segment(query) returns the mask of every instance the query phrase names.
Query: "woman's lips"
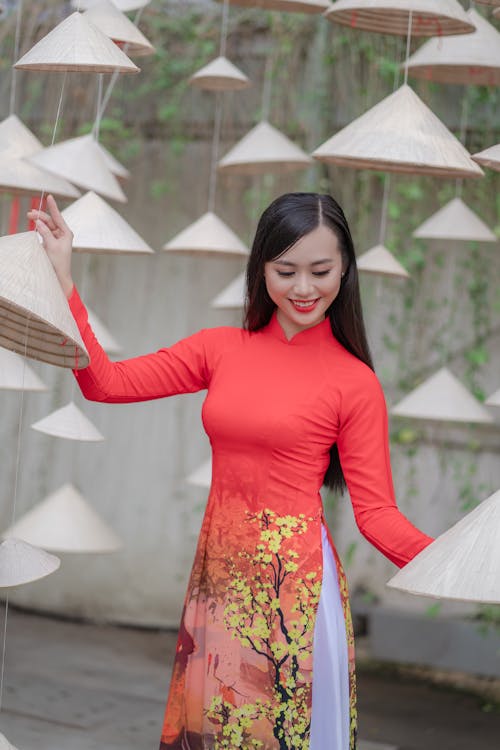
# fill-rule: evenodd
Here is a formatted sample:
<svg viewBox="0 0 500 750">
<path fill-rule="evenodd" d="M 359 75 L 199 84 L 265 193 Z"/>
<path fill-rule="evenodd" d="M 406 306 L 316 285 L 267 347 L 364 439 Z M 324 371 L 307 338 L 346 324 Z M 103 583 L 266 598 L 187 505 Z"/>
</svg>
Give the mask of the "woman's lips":
<svg viewBox="0 0 500 750">
<path fill-rule="evenodd" d="M 307 300 L 298 300 L 290 299 L 290 301 L 296 311 L 302 313 L 307 313 L 315 309 L 320 299 L 321 298 L 317 298 L 311 301 Z"/>
</svg>

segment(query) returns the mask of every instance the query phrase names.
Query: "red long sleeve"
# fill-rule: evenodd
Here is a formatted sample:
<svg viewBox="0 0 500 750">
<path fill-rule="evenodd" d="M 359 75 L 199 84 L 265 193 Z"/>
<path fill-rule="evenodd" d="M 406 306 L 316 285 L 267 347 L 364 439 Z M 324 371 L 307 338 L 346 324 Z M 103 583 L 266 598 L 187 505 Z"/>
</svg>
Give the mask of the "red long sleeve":
<svg viewBox="0 0 500 750">
<path fill-rule="evenodd" d="M 352 384 L 348 398 L 344 398 L 345 406 L 343 410 L 337 443 L 342 467 L 351 498 L 356 522 L 361 532 L 374 546 L 399 567 L 404 565 L 433 540 L 414 526 L 400 511 L 396 504 L 390 463 L 387 410 L 383 392 L 375 374 L 363 367 L 363 374 L 359 383 Z"/>
</svg>

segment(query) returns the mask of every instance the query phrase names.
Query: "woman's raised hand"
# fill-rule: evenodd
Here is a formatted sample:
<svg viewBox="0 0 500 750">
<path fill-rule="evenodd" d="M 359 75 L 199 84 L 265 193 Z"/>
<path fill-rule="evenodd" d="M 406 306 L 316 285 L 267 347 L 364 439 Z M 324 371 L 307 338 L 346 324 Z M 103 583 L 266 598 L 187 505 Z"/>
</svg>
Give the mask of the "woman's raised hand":
<svg viewBox="0 0 500 750">
<path fill-rule="evenodd" d="M 48 213 L 35 209 L 28 212 L 27 217 L 34 221 L 36 229 L 42 238 L 44 248 L 53 266 L 64 293 L 69 297 L 73 288 L 73 282 L 71 274 L 72 242 L 73 234 L 64 220 L 52 195 L 48 195 L 47 200 L 47 207 Z"/>
</svg>

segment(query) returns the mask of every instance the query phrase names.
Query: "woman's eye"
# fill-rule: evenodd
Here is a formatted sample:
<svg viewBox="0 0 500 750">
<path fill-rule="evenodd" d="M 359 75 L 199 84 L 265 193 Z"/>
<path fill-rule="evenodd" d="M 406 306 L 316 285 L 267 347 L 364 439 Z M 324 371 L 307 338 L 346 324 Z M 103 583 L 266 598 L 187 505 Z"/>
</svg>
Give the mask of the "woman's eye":
<svg viewBox="0 0 500 750">
<path fill-rule="evenodd" d="M 324 270 L 326 271 L 321 271 L 313 272 L 313 275 L 319 277 L 325 276 L 331 271 L 329 270 Z"/>
<path fill-rule="evenodd" d="M 277 272 L 279 276 L 284 277 L 291 277 L 293 274 L 293 272 L 288 272 L 280 271 L 278 270 Z"/>
</svg>

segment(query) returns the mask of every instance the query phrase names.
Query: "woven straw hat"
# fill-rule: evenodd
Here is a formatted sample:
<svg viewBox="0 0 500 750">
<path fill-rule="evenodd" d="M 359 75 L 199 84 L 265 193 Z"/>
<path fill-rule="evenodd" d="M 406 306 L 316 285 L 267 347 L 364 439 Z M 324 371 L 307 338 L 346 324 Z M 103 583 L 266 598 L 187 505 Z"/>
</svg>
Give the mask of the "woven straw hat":
<svg viewBox="0 0 500 750">
<path fill-rule="evenodd" d="M 472 154 L 472 159 L 480 164 L 496 171 L 500 171 L 500 144 L 497 144 L 473 155 Z"/>
<path fill-rule="evenodd" d="M 245 290 L 246 286 L 245 275 L 246 274 L 242 273 L 235 279 L 222 291 L 212 300 L 211 305 L 213 308 L 222 309 L 234 309 L 243 308 L 245 303 Z"/>
<path fill-rule="evenodd" d="M 89 9 L 85 11 L 84 16 L 96 27 L 104 34 L 115 42 L 121 45 L 126 44 L 126 53 L 134 56 L 154 54 L 154 47 L 132 21 L 121 11 L 116 6 L 111 0 L 99 0 L 99 2 L 91 5 Z"/>
<path fill-rule="evenodd" d="M 407 564 L 387 583 L 389 587 L 414 594 L 440 598 L 488 603 L 500 603 L 500 547 L 499 540 L 500 518 L 500 489 L 485 500 L 454 525 L 438 537 Z"/>
<path fill-rule="evenodd" d="M 19 69 L 70 72 L 112 73 L 116 71 L 123 73 L 136 73 L 140 70 L 123 52 L 117 45 L 88 21 L 82 13 L 75 12 L 64 20 L 29 50 L 13 67 Z"/>
<path fill-rule="evenodd" d="M 23 159 L 11 157 L 8 153 L 0 154 L 0 191 L 18 195 L 27 195 L 31 196 L 39 194 L 44 191 L 62 199 L 75 198 L 79 197 L 80 193 L 69 181 L 35 165 Z"/>
<path fill-rule="evenodd" d="M 316 14 L 323 13 L 332 6 L 330 0 L 230 0 L 231 4 L 243 7 L 256 8 L 260 8 L 265 10 L 278 11 L 294 12 L 310 14 Z M 224 0 L 218 0 L 220 3 Z"/>
<path fill-rule="evenodd" d="M 21 540 L 10 538 L 0 543 L 0 587 L 11 587 L 29 583 L 44 577 L 56 571 L 60 565 L 60 560 L 56 557 Z M 0 750 L 13 748 L 2 734 L 0 734 Z"/>
<path fill-rule="evenodd" d="M 337 0 L 325 14 L 328 20 L 353 28 L 380 33 L 406 36 L 408 32 L 409 13 L 413 11 L 411 37 L 462 34 L 472 32 L 474 28 L 458 0 L 388 0 Z"/>
<path fill-rule="evenodd" d="M 89 324 L 103 350 L 108 354 L 119 354 L 122 350 L 122 348 L 107 328 L 91 309 L 87 308 Z"/>
<path fill-rule="evenodd" d="M 56 437 L 71 440 L 87 442 L 99 442 L 104 440 L 103 436 L 93 424 L 72 401 L 70 403 L 31 425 L 34 430 Z"/>
<path fill-rule="evenodd" d="M 19 390 L 39 392 L 48 391 L 47 387 L 33 370 L 29 366 L 24 358 L 7 349 L 0 347 L 0 389 L 5 390 Z"/>
<path fill-rule="evenodd" d="M 447 37 L 435 37 L 429 40 L 410 57 L 408 63 L 408 72 L 412 77 L 448 83 L 496 86 L 500 85 L 500 33 L 482 16 L 472 8 L 466 14 L 477 29 L 470 34 Z"/>
<path fill-rule="evenodd" d="M 197 220 L 164 245 L 162 249 L 166 251 L 197 254 L 242 255 L 248 255 L 249 251 L 234 232 L 219 218 L 212 212 L 207 212 Z"/>
<path fill-rule="evenodd" d="M 111 552 L 121 548 L 121 542 L 115 533 L 108 527 L 74 487 L 70 484 L 66 484 L 34 507 L 6 531 L 3 536 L 22 539 L 32 544 L 55 552 L 86 553 Z"/>
<path fill-rule="evenodd" d="M 90 191 L 62 212 L 63 217 L 73 233 L 73 247 L 74 251 L 102 254 L 110 253 L 115 254 L 126 254 L 151 253 L 155 252 L 147 244 L 118 213 L 94 192 Z"/>
<path fill-rule="evenodd" d="M 193 74 L 188 81 L 191 85 L 204 90 L 221 91 L 238 90 L 246 88 L 252 85 L 248 77 L 225 57 L 219 56 Z"/>
<path fill-rule="evenodd" d="M 50 261 L 34 231 L 0 237 L 0 345 L 35 359 L 59 366 L 79 369 L 88 366 L 89 358 L 76 324 Z"/>
<path fill-rule="evenodd" d="M 29 158 L 31 162 L 44 169 L 67 179 L 71 179 L 75 184 L 84 189 L 94 191 L 106 198 L 124 203 L 127 199 L 118 181 L 107 165 L 99 146 L 91 135 L 83 136 L 62 141 L 41 151 Z"/>
<path fill-rule="evenodd" d="M 376 245 L 358 258 L 356 263 L 359 271 L 387 276 L 405 278 L 409 278 L 409 274 L 406 270 L 386 247 L 382 245 Z"/>
<path fill-rule="evenodd" d="M 128 180 L 130 177 L 130 171 L 113 156 L 114 155 L 100 143 L 96 142 L 99 151 L 103 157 L 108 168 L 119 180 Z"/>
<path fill-rule="evenodd" d="M 485 403 L 489 406 L 500 406 L 500 389 L 499 389 L 486 399 Z"/>
<path fill-rule="evenodd" d="M 309 167 L 312 161 L 308 155 L 297 146 L 285 135 L 265 121 L 262 121 L 253 128 L 219 161 L 218 168 L 220 172 L 232 174 L 262 174 L 268 172 L 289 172 Z"/>
<path fill-rule="evenodd" d="M 14 113 L 0 122 L 0 154 L 7 152 L 9 156 L 20 158 L 31 155 L 42 149 L 43 145 Z"/>
<path fill-rule="evenodd" d="M 483 173 L 460 142 L 434 114 L 408 85 L 404 85 L 342 129 L 313 152 L 315 159 L 345 166 L 414 174 L 425 174 L 444 177 L 480 177 Z"/>
<path fill-rule="evenodd" d="M 152 1 L 150 0 L 112 0 L 113 4 L 121 11 L 125 13 L 126 12 L 137 10 L 146 6 Z M 71 3 L 72 7 L 76 9 L 85 10 L 100 2 L 100 0 L 72 0 Z"/>
<path fill-rule="evenodd" d="M 442 421 L 489 424 L 493 422 L 493 418 L 480 403 L 451 373 L 447 368 L 443 368 L 416 388 L 399 402 L 391 411 L 393 415 L 433 421 Z"/>
<path fill-rule="evenodd" d="M 186 477 L 186 482 L 192 485 L 204 488 L 210 488 L 212 479 L 212 462 L 210 458 Z"/>
<path fill-rule="evenodd" d="M 417 238 L 433 239 L 439 240 L 496 242 L 496 236 L 480 218 L 459 198 L 454 198 L 429 218 L 413 232 L 413 236 Z"/>
<path fill-rule="evenodd" d="M 0 750 L 17 750 L 17 748 L 8 741 L 4 735 L 0 732 Z"/>
</svg>

